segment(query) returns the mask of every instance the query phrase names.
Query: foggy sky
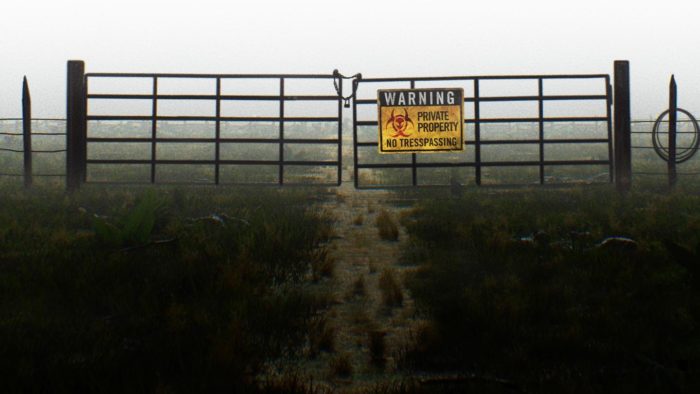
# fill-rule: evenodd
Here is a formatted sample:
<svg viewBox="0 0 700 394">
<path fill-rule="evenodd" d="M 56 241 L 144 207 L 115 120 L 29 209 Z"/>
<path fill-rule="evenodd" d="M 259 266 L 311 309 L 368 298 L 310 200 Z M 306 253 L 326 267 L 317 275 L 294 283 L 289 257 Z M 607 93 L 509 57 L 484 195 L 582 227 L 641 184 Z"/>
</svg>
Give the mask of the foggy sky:
<svg viewBox="0 0 700 394">
<path fill-rule="evenodd" d="M 469 1 L 275 1 L 266 0 L 248 1 L 179 0 L 69 1 L 5 0 L 0 7 L 0 117 L 19 117 L 22 76 L 26 75 L 31 85 L 34 116 L 65 116 L 66 60 L 84 59 L 88 72 L 288 73 L 329 73 L 336 68 L 347 74 L 362 72 L 365 77 L 567 73 L 610 73 L 615 59 L 631 61 L 633 117 L 642 118 L 654 117 L 667 106 L 668 77 L 674 72 L 679 85 L 679 106 L 700 115 L 700 4 L 676 0 L 658 1 L 519 1 L 509 0 Z"/>
</svg>

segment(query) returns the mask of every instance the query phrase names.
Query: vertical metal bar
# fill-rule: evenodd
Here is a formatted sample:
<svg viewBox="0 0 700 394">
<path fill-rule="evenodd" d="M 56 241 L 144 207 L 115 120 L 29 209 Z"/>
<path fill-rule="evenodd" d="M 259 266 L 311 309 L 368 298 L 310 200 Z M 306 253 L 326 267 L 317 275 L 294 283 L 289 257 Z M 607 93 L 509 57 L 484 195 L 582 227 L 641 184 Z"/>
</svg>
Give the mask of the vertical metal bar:
<svg viewBox="0 0 700 394">
<path fill-rule="evenodd" d="M 342 98 L 338 96 L 338 136 L 337 134 L 338 142 L 338 148 L 337 146 L 338 154 L 337 183 L 339 187 L 342 183 L 342 159 L 343 151 L 342 153 L 343 123 L 342 125 L 343 117 L 343 107 Z M 339 78 L 339 82 L 338 84 L 339 90 L 342 94 L 343 84 L 343 78 Z"/>
<path fill-rule="evenodd" d="M 538 77 L 538 109 L 539 137 L 539 180 L 540 184 L 545 184 L 544 154 L 544 118 L 543 79 Z"/>
<path fill-rule="evenodd" d="M 32 167 L 32 128 L 31 121 L 32 117 L 31 110 L 31 98 L 26 75 L 23 80 L 22 107 L 23 140 L 23 149 L 24 169 L 23 173 L 24 179 L 24 187 L 27 188 L 31 187 L 33 182 L 32 175 L 33 174 Z"/>
<path fill-rule="evenodd" d="M 608 148 L 609 174 L 609 181 L 611 184 L 614 180 L 614 161 L 613 148 L 612 125 L 612 117 L 613 91 L 612 87 L 610 83 L 610 78 L 607 74 L 605 78 L 606 94 L 606 108 Z"/>
<path fill-rule="evenodd" d="M 82 155 L 85 144 L 86 124 L 86 93 L 85 88 L 86 84 L 84 71 L 85 67 L 83 61 L 68 61 L 67 66 L 67 85 L 66 128 L 66 186 L 69 191 L 74 191 L 78 189 L 83 178 L 82 173 L 85 167 L 83 162 L 87 156 Z"/>
<path fill-rule="evenodd" d="M 480 135 L 480 110 L 479 87 L 479 79 L 475 77 L 474 82 L 474 115 L 475 123 L 474 121 L 475 129 L 475 181 L 477 186 L 481 186 L 481 158 Z"/>
<path fill-rule="evenodd" d="M 359 180 L 358 175 L 359 171 L 358 166 L 358 146 L 357 113 L 357 100 L 353 99 L 352 111 L 353 125 L 353 173 L 354 185 L 355 189 L 359 189 Z M 356 91 L 357 85 L 361 82 L 354 79 L 352 81 L 353 87 L 353 91 Z"/>
<path fill-rule="evenodd" d="M 285 96 L 284 78 L 280 78 L 280 98 L 279 117 L 280 115 L 279 128 L 279 168 L 278 181 L 279 185 L 284 185 L 284 115 L 284 94 Z"/>
<path fill-rule="evenodd" d="M 157 98 L 158 92 L 158 77 L 154 75 L 153 80 L 152 89 L 153 99 L 152 103 L 151 134 L 151 160 L 150 179 L 151 183 L 155 183 L 156 179 L 156 172 L 157 148 L 156 144 L 157 132 L 157 126 L 158 104 Z"/>
<path fill-rule="evenodd" d="M 417 157 L 416 153 L 412 153 L 412 184 L 413 186 L 417 186 Z M 415 81 L 411 79 L 410 83 L 410 87 L 411 89 L 415 89 Z M 380 145 L 383 142 L 379 141 Z"/>
<path fill-rule="evenodd" d="M 616 187 L 618 191 L 622 192 L 629 191 L 631 184 L 631 119 L 630 96 L 630 84 L 629 61 L 614 61 L 614 129 L 615 151 L 615 169 Z"/>
<path fill-rule="evenodd" d="M 668 148 L 669 152 L 667 166 L 668 164 L 668 173 L 669 187 L 674 188 L 677 182 L 676 161 L 676 143 L 677 121 L 677 87 L 674 75 L 672 75 L 669 88 L 669 135 Z"/>
<path fill-rule="evenodd" d="M 221 115 L 221 77 L 216 77 L 216 110 L 215 133 L 215 184 L 219 186 L 220 180 L 220 127 L 221 123 L 220 119 Z"/>
</svg>

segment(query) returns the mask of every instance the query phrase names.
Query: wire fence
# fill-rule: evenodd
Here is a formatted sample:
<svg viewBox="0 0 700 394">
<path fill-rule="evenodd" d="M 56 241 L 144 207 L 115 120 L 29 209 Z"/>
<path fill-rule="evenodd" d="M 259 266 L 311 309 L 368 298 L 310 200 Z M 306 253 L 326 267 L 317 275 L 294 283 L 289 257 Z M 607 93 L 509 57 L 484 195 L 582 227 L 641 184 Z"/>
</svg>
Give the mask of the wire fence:
<svg viewBox="0 0 700 394">
<path fill-rule="evenodd" d="M 7 177 L 26 177 L 21 164 L 19 169 L 14 171 L 7 171 L 8 166 L 17 168 L 17 164 L 22 160 L 18 157 L 11 157 L 15 154 L 25 154 L 24 139 L 26 134 L 23 128 L 24 118 L 0 118 L 0 140 L 0 153 L 7 153 L 10 157 L 0 154 L 0 176 Z M 66 136 L 65 127 L 66 118 L 32 118 L 31 137 L 42 137 L 49 140 L 59 137 Z M 55 140 L 51 141 L 37 141 L 37 147 L 32 146 L 30 152 L 32 157 L 35 154 L 58 154 L 66 152 L 65 143 L 65 139 L 58 143 Z M 65 172 L 47 172 L 31 172 L 31 177 L 66 177 Z M 52 170 L 58 170 L 57 165 L 45 165 Z M 35 126 L 39 131 L 34 131 Z"/>
</svg>

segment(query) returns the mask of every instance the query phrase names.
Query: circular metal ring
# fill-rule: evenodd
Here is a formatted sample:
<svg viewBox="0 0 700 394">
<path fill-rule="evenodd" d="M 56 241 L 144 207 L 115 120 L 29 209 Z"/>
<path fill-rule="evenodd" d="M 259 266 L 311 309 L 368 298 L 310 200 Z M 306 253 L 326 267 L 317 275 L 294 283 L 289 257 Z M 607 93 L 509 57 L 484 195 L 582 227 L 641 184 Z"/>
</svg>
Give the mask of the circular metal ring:
<svg viewBox="0 0 700 394">
<path fill-rule="evenodd" d="M 677 149 L 676 156 L 676 163 L 682 163 L 688 160 L 694 156 L 700 146 L 700 138 L 697 137 L 700 133 L 700 128 L 696 119 L 691 113 L 681 108 L 677 108 L 677 111 L 687 115 L 693 125 L 693 139 L 690 145 L 681 149 Z M 668 162 L 669 158 L 669 153 L 668 148 L 662 146 L 659 136 L 659 128 L 663 121 L 664 116 L 669 115 L 669 110 L 666 110 L 660 114 L 654 124 L 652 132 L 652 141 L 655 152 L 664 160 Z"/>
</svg>

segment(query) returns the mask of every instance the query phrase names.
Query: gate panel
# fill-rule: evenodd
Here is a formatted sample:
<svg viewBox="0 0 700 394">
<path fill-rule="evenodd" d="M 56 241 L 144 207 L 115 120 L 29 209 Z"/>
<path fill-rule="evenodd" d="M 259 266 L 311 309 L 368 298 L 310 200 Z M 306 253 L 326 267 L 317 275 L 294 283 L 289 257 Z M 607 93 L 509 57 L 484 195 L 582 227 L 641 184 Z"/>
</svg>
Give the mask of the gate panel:
<svg viewBox="0 0 700 394">
<path fill-rule="evenodd" d="M 87 111 L 87 132 L 86 183 L 184 183 L 300 185 L 339 185 L 341 181 L 342 155 L 342 101 L 333 90 L 333 75 L 302 74 L 150 74 L 90 73 L 85 75 Z M 328 91 L 320 93 L 303 88 L 294 92 L 288 88 L 293 82 L 303 86 L 314 81 L 327 81 Z M 240 88 L 226 88 L 226 83 L 232 81 L 242 82 L 254 89 L 258 85 L 275 85 L 263 94 Z M 197 81 L 206 88 L 193 89 L 198 93 L 167 92 L 163 85 L 197 85 Z M 308 112 L 301 115 L 289 112 L 290 103 L 303 103 Z M 141 80 L 140 92 L 121 92 L 120 85 L 138 85 Z M 326 102 L 324 114 L 315 103 Z M 264 108 L 263 112 L 255 113 L 257 108 Z"/>
<path fill-rule="evenodd" d="M 479 76 L 403 78 L 373 78 L 356 80 L 357 94 L 353 104 L 354 180 L 356 188 L 435 185 L 448 185 L 455 182 L 464 184 L 467 177 L 465 170 L 472 172 L 475 185 L 482 185 L 485 174 L 491 177 L 501 168 L 509 168 L 507 175 L 514 179 L 502 178 L 486 182 L 493 184 L 523 183 L 520 177 L 509 173 L 522 170 L 521 175 L 531 175 L 538 184 L 569 182 L 568 178 L 562 174 L 565 169 L 582 174 L 592 181 L 613 182 L 612 122 L 611 110 L 612 94 L 609 75 L 588 75 Z M 417 153 L 384 155 L 378 154 L 377 90 L 389 88 L 441 88 L 460 87 L 465 91 L 465 151 L 452 153 Z M 508 90 L 504 93 L 493 89 L 493 85 L 504 85 Z"/>
</svg>

